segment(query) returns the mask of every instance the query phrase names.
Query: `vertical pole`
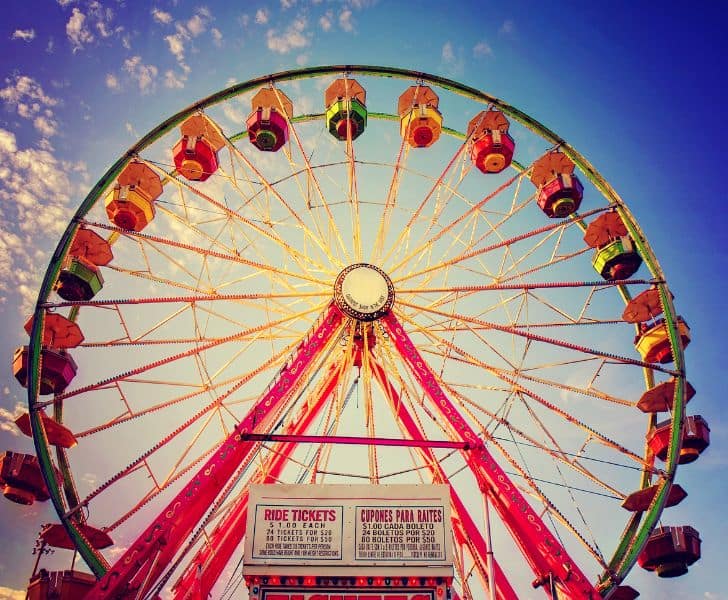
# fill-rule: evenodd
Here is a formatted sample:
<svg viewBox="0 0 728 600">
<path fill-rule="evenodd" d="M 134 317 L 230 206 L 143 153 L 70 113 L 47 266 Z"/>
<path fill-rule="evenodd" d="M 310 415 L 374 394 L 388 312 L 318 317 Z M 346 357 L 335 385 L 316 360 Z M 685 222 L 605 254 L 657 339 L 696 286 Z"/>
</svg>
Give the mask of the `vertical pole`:
<svg viewBox="0 0 728 600">
<path fill-rule="evenodd" d="M 483 493 L 483 501 L 484 517 L 486 533 L 486 541 L 487 545 L 486 554 L 486 560 L 488 575 L 489 600 L 496 600 L 496 590 L 494 572 L 494 560 L 489 512 L 489 503 L 487 493 Z"/>
</svg>

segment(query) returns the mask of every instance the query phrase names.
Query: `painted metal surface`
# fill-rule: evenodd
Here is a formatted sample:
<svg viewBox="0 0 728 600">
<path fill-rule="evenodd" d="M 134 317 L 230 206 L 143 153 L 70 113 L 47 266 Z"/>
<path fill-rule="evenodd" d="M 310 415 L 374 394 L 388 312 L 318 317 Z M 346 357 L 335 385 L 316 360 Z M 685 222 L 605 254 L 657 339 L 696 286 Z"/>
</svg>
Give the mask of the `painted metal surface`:
<svg viewBox="0 0 728 600">
<path fill-rule="evenodd" d="M 339 329 L 343 315 L 332 305 L 313 328 L 299 347 L 289 366 L 282 370 L 271 386 L 218 450 L 145 530 L 106 574 L 87 596 L 88 600 L 113 598 L 129 589 L 144 593 L 159 577 L 195 526 L 204 516 L 209 506 L 248 454 L 253 451 L 255 443 L 238 441 L 239 434 L 258 429 L 265 429 L 276 409 L 307 373 L 315 359 Z"/>
<path fill-rule="evenodd" d="M 597 598 L 598 594 L 589 581 L 502 469 L 489 453 L 478 436 L 443 392 L 435 376 L 395 316 L 391 312 L 383 321 L 397 349 L 426 394 L 450 425 L 455 435 L 470 443 L 476 449 L 464 456 L 481 484 L 481 490 L 488 495 L 494 508 L 508 529 L 517 545 L 537 576 L 548 578 L 551 574 L 557 582 L 562 598 L 579 599 Z"/>
</svg>

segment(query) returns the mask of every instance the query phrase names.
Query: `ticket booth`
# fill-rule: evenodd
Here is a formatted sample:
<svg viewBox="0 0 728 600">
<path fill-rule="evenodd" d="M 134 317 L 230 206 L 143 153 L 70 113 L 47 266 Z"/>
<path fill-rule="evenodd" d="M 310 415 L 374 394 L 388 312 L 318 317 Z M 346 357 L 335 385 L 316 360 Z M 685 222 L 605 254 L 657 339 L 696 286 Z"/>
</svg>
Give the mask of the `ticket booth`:
<svg viewBox="0 0 728 600">
<path fill-rule="evenodd" d="M 453 573 L 449 486 L 443 485 L 260 485 L 251 487 L 243 570 L 250 600 L 449 600 Z"/>
</svg>

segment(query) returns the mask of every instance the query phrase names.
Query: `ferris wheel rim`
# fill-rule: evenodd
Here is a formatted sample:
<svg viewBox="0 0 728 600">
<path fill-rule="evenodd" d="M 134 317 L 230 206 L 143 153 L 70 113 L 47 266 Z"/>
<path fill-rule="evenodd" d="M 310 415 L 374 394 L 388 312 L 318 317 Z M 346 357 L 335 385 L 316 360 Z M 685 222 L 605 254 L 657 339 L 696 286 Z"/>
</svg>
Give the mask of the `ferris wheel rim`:
<svg viewBox="0 0 728 600">
<path fill-rule="evenodd" d="M 39 384 L 38 377 L 42 331 L 45 306 L 59 271 L 62 258 L 67 254 L 73 237 L 85 216 L 111 182 L 132 159 L 189 116 L 216 104 L 267 84 L 345 73 L 414 80 L 435 85 L 495 106 L 562 150 L 570 157 L 606 198 L 613 202 L 635 241 L 660 293 L 673 350 L 675 369 L 683 375 L 677 378 L 673 416 L 673 424 L 682 422 L 684 411 L 684 371 L 682 349 L 675 323 L 677 318 L 671 297 L 658 262 L 632 215 L 617 193 L 588 161 L 565 141 L 526 114 L 498 99 L 480 91 L 452 80 L 421 72 L 395 68 L 357 65 L 333 65 L 299 69 L 271 74 L 231 86 L 193 104 L 165 120 L 144 136 L 108 169 L 82 202 L 58 243 L 41 285 L 34 312 L 35 316 L 30 334 L 28 396 L 34 442 L 45 477 L 52 473 L 52 460 L 42 421 L 36 408 Z M 605 592 L 618 583 L 634 564 L 640 550 L 658 519 L 666 500 L 670 482 L 677 467 L 676 450 L 679 440 L 673 436 L 670 463 L 665 465 L 665 475 L 651 508 L 640 524 L 638 518 L 631 526 L 633 534 L 629 543 L 617 551 L 610 564 L 614 572 L 614 578 Z M 51 494 L 54 506 L 69 534 L 96 575 L 101 575 L 105 568 L 98 552 L 91 548 L 65 509 L 59 485 Z"/>
</svg>

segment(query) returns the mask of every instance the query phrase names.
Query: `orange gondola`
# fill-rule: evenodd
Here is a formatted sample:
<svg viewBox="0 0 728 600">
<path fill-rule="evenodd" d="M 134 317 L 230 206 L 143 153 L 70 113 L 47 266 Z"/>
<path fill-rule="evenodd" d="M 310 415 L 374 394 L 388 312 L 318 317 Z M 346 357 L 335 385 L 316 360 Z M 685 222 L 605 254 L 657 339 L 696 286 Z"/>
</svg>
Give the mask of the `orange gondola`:
<svg viewBox="0 0 728 600">
<path fill-rule="evenodd" d="M 422 85 L 409 87 L 398 99 L 398 114 L 400 118 L 400 134 L 412 148 L 423 148 L 431 146 L 439 139 L 442 129 L 442 115 L 438 109 L 439 103 L 439 97 L 430 87 Z"/>
<path fill-rule="evenodd" d="M 155 213 L 154 202 L 162 193 L 163 189 L 160 177 L 152 168 L 140 161 L 132 161 L 126 166 L 117 179 L 117 184 L 106 199 L 105 204 L 108 217 L 114 224 L 122 229 L 136 231 L 141 231 L 153 220 Z"/>
</svg>

